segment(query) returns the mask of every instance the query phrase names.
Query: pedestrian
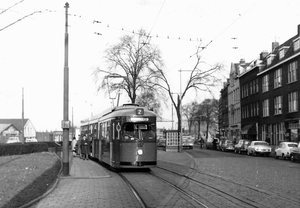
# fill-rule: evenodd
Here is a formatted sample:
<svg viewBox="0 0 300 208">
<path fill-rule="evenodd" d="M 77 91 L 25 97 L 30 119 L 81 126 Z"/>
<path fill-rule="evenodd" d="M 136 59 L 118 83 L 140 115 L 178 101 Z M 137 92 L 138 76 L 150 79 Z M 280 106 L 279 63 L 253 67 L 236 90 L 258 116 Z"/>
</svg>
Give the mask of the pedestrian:
<svg viewBox="0 0 300 208">
<path fill-rule="evenodd" d="M 270 138 L 268 136 L 265 141 L 270 145 Z"/>
<path fill-rule="evenodd" d="M 217 148 L 217 141 L 213 136 L 213 149 L 216 150 Z"/>
<path fill-rule="evenodd" d="M 77 141 L 75 137 L 74 136 L 71 144 L 73 155 L 75 158 L 76 154 L 76 147 Z"/>
<path fill-rule="evenodd" d="M 202 150 L 202 148 L 204 144 L 204 140 L 201 136 L 200 141 L 200 147 Z"/>
<path fill-rule="evenodd" d="M 82 159 L 82 157 L 81 148 L 82 150 L 81 145 L 82 137 L 79 135 L 79 138 L 76 145 L 77 145 L 77 154 L 80 156 L 78 157 Z"/>
<path fill-rule="evenodd" d="M 90 143 L 89 139 L 86 138 L 86 136 L 83 136 L 82 145 L 82 152 L 83 158 L 84 160 L 88 160 L 89 159 L 88 156 L 90 152 Z"/>
</svg>

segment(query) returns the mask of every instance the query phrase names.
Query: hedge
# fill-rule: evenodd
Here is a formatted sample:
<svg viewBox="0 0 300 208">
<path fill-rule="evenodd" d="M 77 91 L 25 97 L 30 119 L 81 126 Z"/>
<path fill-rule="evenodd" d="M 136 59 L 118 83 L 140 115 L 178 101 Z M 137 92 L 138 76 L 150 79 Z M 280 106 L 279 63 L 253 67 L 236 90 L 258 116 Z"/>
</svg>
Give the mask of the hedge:
<svg viewBox="0 0 300 208">
<path fill-rule="evenodd" d="M 43 152 L 48 151 L 49 146 L 51 148 L 58 146 L 55 142 L 32 142 L 30 143 L 26 143 L 22 144 L 22 143 L 1 144 L 0 147 L 0 156 L 14 155 L 18 155 L 27 154 L 38 152 Z"/>
</svg>

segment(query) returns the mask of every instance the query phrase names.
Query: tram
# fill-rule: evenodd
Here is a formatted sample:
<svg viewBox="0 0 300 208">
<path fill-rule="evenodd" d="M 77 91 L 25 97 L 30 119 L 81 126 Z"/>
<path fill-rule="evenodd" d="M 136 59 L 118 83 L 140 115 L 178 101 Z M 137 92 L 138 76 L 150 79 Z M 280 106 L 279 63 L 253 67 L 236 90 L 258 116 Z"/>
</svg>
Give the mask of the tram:
<svg viewBox="0 0 300 208">
<path fill-rule="evenodd" d="M 112 167 L 117 169 L 126 168 L 150 168 L 155 167 L 157 163 L 156 130 L 156 115 L 154 112 L 147 109 L 136 104 L 124 104 L 123 106 L 112 108 L 100 114 L 81 121 L 81 135 L 86 135 L 92 144 L 91 157 L 96 158 Z"/>
</svg>

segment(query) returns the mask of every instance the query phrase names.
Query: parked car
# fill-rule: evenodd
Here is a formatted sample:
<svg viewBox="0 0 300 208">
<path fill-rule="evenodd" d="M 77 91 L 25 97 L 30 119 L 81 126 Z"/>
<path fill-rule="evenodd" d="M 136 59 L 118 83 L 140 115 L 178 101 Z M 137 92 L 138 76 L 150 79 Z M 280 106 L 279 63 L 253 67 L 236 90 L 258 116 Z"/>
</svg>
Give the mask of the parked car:
<svg viewBox="0 0 300 208">
<path fill-rule="evenodd" d="M 283 159 L 291 158 L 290 157 L 291 149 L 298 146 L 298 144 L 294 142 L 282 142 L 278 145 L 280 146 L 276 149 L 275 150 L 275 159 L 278 159 L 279 157 L 283 157 Z"/>
<path fill-rule="evenodd" d="M 37 142 L 37 139 L 33 138 L 28 138 L 27 137 L 26 142 Z"/>
<path fill-rule="evenodd" d="M 300 160 L 300 142 L 296 145 L 298 146 L 291 149 L 290 158 L 292 162 L 295 162 L 296 160 Z"/>
<path fill-rule="evenodd" d="M 161 137 L 157 139 L 157 146 L 160 147 L 165 147 L 166 145 L 166 139 Z"/>
<path fill-rule="evenodd" d="M 269 156 L 271 152 L 271 148 L 272 149 L 267 142 L 263 141 L 252 141 L 248 147 L 247 151 L 247 155 L 251 155 L 255 156 L 258 155 L 262 155 Z"/>
<path fill-rule="evenodd" d="M 234 146 L 233 141 L 229 140 L 224 140 L 220 146 L 221 151 L 225 152 L 228 151 L 232 151 L 234 150 Z"/>
<path fill-rule="evenodd" d="M 234 151 L 237 155 L 237 153 L 242 154 L 244 151 L 246 154 L 248 146 L 250 143 L 250 141 L 249 140 L 241 139 L 234 147 Z"/>
<path fill-rule="evenodd" d="M 192 149 L 193 149 L 195 140 L 196 139 L 192 136 L 182 136 L 182 146 L 185 147 Z"/>
<path fill-rule="evenodd" d="M 16 143 L 20 142 L 19 138 L 17 137 L 9 137 L 6 143 Z"/>
</svg>

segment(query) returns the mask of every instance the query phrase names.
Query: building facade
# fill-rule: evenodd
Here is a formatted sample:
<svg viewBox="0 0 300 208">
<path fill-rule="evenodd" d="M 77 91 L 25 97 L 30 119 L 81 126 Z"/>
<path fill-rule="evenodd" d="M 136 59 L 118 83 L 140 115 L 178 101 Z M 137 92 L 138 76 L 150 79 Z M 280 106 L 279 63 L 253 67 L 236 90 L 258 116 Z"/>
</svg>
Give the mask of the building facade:
<svg viewBox="0 0 300 208">
<path fill-rule="evenodd" d="M 271 145 L 277 145 L 283 141 L 289 141 L 300 142 L 300 121 L 299 102 L 300 80 L 300 25 L 297 26 L 297 34 L 286 41 L 282 44 L 275 42 L 272 43 L 272 50 L 270 53 L 262 52 L 259 59 L 247 64 L 231 64 L 231 68 L 228 89 L 228 107 L 229 129 L 229 139 L 233 139 L 245 138 L 253 140 L 265 140 L 269 139 Z M 222 115 L 222 120 L 224 120 L 225 115 Z"/>
<path fill-rule="evenodd" d="M 236 142 L 241 139 L 241 117 L 240 96 L 240 87 L 239 76 L 241 71 L 244 71 L 248 64 L 246 63 L 244 59 L 241 59 L 239 63 L 233 63 L 232 62 L 229 76 L 228 93 L 228 122 L 229 120 L 228 139 L 229 139 Z"/>
<path fill-rule="evenodd" d="M 260 105 L 259 82 L 257 75 L 262 64 L 261 58 L 262 60 L 267 52 L 262 52 L 259 59 L 252 61 L 246 69 L 240 73 L 239 79 L 241 88 L 240 98 L 241 98 L 240 104 L 241 106 L 241 136 L 243 139 L 254 140 L 258 140 L 259 137 L 258 128 L 260 125 L 259 121 L 260 121 L 259 107 Z"/>
<path fill-rule="evenodd" d="M 36 131 L 30 119 L 24 119 L 22 124 L 22 119 L 0 119 L 0 124 L 5 125 L 12 125 L 17 129 L 15 130 L 19 131 L 19 136 L 16 137 L 20 137 L 22 130 L 22 125 L 24 125 L 24 139 L 36 139 Z M 7 134 L 6 136 L 7 138 L 13 136 L 12 134 L 10 135 Z"/>
<path fill-rule="evenodd" d="M 261 140 L 270 139 L 270 143 L 276 145 L 283 141 L 290 141 L 299 142 L 299 122 L 300 118 L 299 109 L 300 71 L 300 25 L 298 25 L 298 31 L 296 35 L 280 45 L 278 44 L 273 44 L 272 52 L 267 55 L 263 62 L 264 66 L 257 75 L 261 83 L 260 85 L 261 89 L 260 100 L 261 105 L 260 114 L 260 123 L 261 123 L 259 131 L 261 135 Z"/>
<path fill-rule="evenodd" d="M 228 81 L 223 83 L 223 88 L 220 92 L 221 98 L 220 96 L 219 107 L 219 130 L 220 138 L 228 138 L 229 127 L 228 110 L 228 90 L 229 80 L 226 80 Z"/>
</svg>

